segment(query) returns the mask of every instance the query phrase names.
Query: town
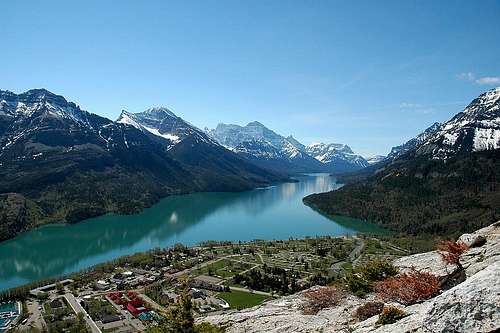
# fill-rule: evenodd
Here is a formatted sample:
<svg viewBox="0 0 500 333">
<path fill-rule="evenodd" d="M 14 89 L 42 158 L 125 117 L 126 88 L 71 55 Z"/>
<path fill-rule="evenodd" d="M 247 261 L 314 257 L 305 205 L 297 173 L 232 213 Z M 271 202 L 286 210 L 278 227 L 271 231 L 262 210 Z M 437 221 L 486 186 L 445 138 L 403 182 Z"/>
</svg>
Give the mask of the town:
<svg viewBox="0 0 500 333">
<path fill-rule="evenodd" d="M 413 249 L 385 240 L 360 235 L 355 237 L 323 237 L 274 241 L 258 240 L 246 243 L 220 242 L 207 241 L 191 249 L 180 244 L 168 249 L 157 249 L 120 258 L 46 284 L 38 283 L 16 288 L 3 293 L 0 308 L 0 331 L 6 331 L 11 329 L 21 332 L 141 332 L 164 322 L 168 305 L 175 304 L 186 287 L 192 303 L 195 317 L 219 311 L 239 310 L 257 305 L 267 300 L 294 293 L 312 286 L 329 284 L 340 278 L 357 266 L 381 258 L 389 260 L 408 254 Z"/>
</svg>

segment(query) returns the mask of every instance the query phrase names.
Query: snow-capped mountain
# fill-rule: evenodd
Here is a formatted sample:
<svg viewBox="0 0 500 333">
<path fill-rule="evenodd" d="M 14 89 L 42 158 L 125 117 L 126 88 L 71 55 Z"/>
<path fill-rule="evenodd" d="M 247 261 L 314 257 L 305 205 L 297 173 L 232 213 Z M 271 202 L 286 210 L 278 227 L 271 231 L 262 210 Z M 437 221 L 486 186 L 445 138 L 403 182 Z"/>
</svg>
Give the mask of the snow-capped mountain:
<svg viewBox="0 0 500 333">
<path fill-rule="evenodd" d="M 221 144 L 226 147 L 233 150 L 243 143 L 255 141 L 264 145 L 270 145 L 285 155 L 289 158 L 293 158 L 301 155 L 302 150 L 295 146 L 294 144 L 299 143 L 294 139 L 289 141 L 284 137 L 269 129 L 259 122 L 255 121 L 249 123 L 245 126 L 241 126 L 232 124 L 220 124 L 214 129 L 207 132 Z"/>
<path fill-rule="evenodd" d="M 8 155 L 13 156 L 25 148 L 26 144 L 37 142 L 39 145 L 28 145 L 28 150 L 22 158 L 29 158 L 31 154 L 41 154 L 53 152 L 76 145 L 87 143 L 99 146 L 108 151 L 113 148 L 128 148 L 129 142 L 132 144 L 137 133 L 131 132 L 126 128 L 110 120 L 82 110 L 74 103 L 66 101 L 62 96 L 56 95 L 44 89 L 34 89 L 18 95 L 8 91 L 0 91 L 0 159 Z"/>
<path fill-rule="evenodd" d="M 292 136 L 285 137 L 274 132 L 255 120 L 245 126 L 229 124 L 219 124 L 214 130 L 205 130 L 219 143 L 241 155 L 256 162 L 265 167 L 290 172 L 332 172 L 337 173 L 357 170 L 369 165 L 362 157 L 353 153 L 347 145 L 337 144 L 314 144 L 306 147 Z"/>
<path fill-rule="evenodd" d="M 354 153 L 348 145 L 333 143 L 328 144 L 322 143 L 314 143 L 307 146 L 306 149 L 307 153 L 322 163 L 329 168 L 334 168 L 340 172 L 353 171 L 369 166 L 368 162 L 361 156 Z"/>
<path fill-rule="evenodd" d="M 144 133 L 151 136 L 162 139 L 167 145 L 169 149 L 188 137 L 194 137 L 199 141 L 205 141 L 212 144 L 219 144 L 214 140 L 212 139 L 204 132 L 188 122 L 177 116 L 171 111 L 168 108 L 161 107 L 147 109 L 146 111 L 138 113 L 132 113 L 125 111 L 122 112 L 117 121 L 119 123 L 130 125 L 140 130 Z"/>
<path fill-rule="evenodd" d="M 405 143 L 401 145 L 392 148 L 390 152 L 387 157 L 389 160 L 393 160 L 401 156 L 409 151 L 411 151 L 418 147 L 437 131 L 440 128 L 441 124 L 436 122 L 430 126 L 421 133 L 416 136 L 416 137 L 409 140 Z"/>
<path fill-rule="evenodd" d="M 19 94 L 0 90 L 0 193 L 16 194 L 27 205 L 23 211 L 29 215 L 10 218 L 4 235 L 0 224 L 0 240 L 28 229 L 41 222 L 62 221 L 73 222 L 112 211 L 124 213 L 137 211 L 152 204 L 160 198 L 170 194 L 197 191 L 233 191 L 268 185 L 285 177 L 261 168 L 226 149 L 211 139 L 206 134 L 165 109 L 151 109 L 139 114 L 122 113 L 119 123 L 88 112 L 62 97 L 40 88 Z"/>
<path fill-rule="evenodd" d="M 369 165 L 373 165 L 379 163 L 383 161 L 387 158 L 387 156 L 381 155 L 372 155 L 374 156 L 365 157 L 365 159 L 368 163 Z"/>
<path fill-rule="evenodd" d="M 288 173 L 318 171 L 322 170 L 322 164 L 315 160 L 305 152 L 305 147 L 291 136 L 286 138 L 269 129 L 259 122 L 255 121 L 249 123 L 245 126 L 241 126 L 232 124 L 220 124 L 214 129 L 205 131 L 215 140 L 227 148 L 263 167 Z"/>
<path fill-rule="evenodd" d="M 440 126 L 417 147 L 416 155 L 429 155 L 435 159 L 444 159 L 463 152 L 473 152 L 496 149 L 500 148 L 500 86 L 482 94 L 471 102 L 464 110 L 456 115 L 450 120 Z"/>
</svg>

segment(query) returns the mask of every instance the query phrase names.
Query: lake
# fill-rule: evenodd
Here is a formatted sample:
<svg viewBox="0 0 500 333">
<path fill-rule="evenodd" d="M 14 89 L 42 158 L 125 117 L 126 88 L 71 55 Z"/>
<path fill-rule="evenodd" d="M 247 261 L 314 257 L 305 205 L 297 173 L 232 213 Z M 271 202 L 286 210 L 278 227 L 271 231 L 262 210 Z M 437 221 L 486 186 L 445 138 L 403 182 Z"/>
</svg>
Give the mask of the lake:
<svg viewBox="0 0 500 333">
<path fill-rule="evenodd" d="M 282 239 L 329 235 L 333 236 L 352 235 L 358 232 L 385 232 L 381 228 L 358 220 L 340 217 L 331 219 L 324 216 L 303 204 L 302 198 L 309 194 L 328 191 L 340 187 L 335 178 L 325 174 L 296 176 L 298 181 L 293 183 L 283 183 L 267 188 L 235 193 L 199 193 L 167 197 L 152 207 L 134 215 L 123 215 L 111 214 L 86 220 L 80 223 L 71 225 L 47 225 L 22 234 L 10 240 L 0 243 L 0 290 L 6 289 L 33 281 L 77 271 L 121 256 L 159 247 L 167 247 L 179 242 L 189 246 L 205 240 L 216 240 L 247 241 L 257 239 Z"/>
</svg>

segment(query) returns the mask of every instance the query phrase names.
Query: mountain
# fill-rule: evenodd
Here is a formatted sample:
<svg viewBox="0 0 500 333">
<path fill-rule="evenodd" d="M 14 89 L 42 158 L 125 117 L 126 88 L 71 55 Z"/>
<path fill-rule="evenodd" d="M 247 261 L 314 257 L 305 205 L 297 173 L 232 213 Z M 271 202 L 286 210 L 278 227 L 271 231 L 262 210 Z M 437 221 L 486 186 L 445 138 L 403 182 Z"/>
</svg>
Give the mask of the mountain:
<svg viewBox="0 0 500 333">
<path fill-rule="evenodd" d="M 363 157 L 354 153 L 350 147 L 344 144 L 340 144 L 332 143 L 328 144 L 320 143 L 314 143 L 306 147 L 306 152 L 324 165 L 326 169 L 332 172 L 341 173 L 358 170 L 368 166 L 369 164 Z"/>
<path fill-rule="evenodd" d="M 459 153 L 468 152 L 475 152 L 500 148 L 500 87 L 499 87 L 482 94 L 471 102 L 464 110 L 442 125 L 421 143 L 416 151 L 416 155 L 424 155 L 432 158 L 445 159 L 454 156 Z"/>
<path fill-rule="evenodd" d="M 206 130 L 209 135 L 221 144 L 231 150 L 263 167 L 288 173 L 307 172 L 324 172 L 341 173 L 361 169 L 369 164 L 362 157 L 353 153 L 347 145 L 339 144 L 317 144 L 306 146 L 301 143 L 292 136 L 284 137 L 269 129 L 259 122 L 255 121 L 243 126 L 228 124 L 219 124 L 214 130 Z"/>
<path fill-rule="evenodd" d="M 143 112 L 137 113 L 132 113 L 125 111 L 122 112 L 117 121 L 119 123 L 130 125 L 140 130 L 145 134 L 166 144 L 169 149 L 185 139 L 193 136 L 202 141 L 209 141 L 213 144 L 218 144 L 213 140 L 212 140 L 202 131 L 176 115 L 171 111 L 163 107 L 159 107 L 157 108 L 151 108 Z"/>
<path fill-rule="evenodd" d="M 259 122 L 255 121 L 243 126 L 228 124 L 219 124 L 215 129 L 207 131 L 209 135 L 222 145 L 260 166 L 273 170 L 290 173 L 322 171 L 324 165 L 307 154 L 303 145 L 292 137 L 286 138 L 269 129 Z"/>
<path fill-rule="evenodd" d="M 397 231 L 413 234 L 423 233 L 449 235 L 455 235 L 482 227 L 500 218 L 500 156 L 498 128 L 500 121 L 500 89 L 496 88 L 479 96 L 470 103 L 464 110 L 442 125 L 436 125 L 424 135 L 412 141 L 413 148 L 401 149 L 395 158 L 386 162 L 358 181 L 351 183 L 336 191 L 312 195 L 304 198 L 304 202 L 329 215 L 346 215 L 375 222 Z"/>
<path fill-rule="evenodd" d="M 403 144 L 392 148 L 390 152 L 387 156 L 389 160 L 393 160 L 401 156 L 409 151 L 413 150 L 419 146 L 424 142 L 431 136 L 440 128 L 441 124 L 436 122 L 415 137 Z"/>
<path fill-rule="evenodd" d="M 287 179 L 281 174 L 267 171 L 265 172 L 254 164 L 247 161 L 221 145 L 203 131 L 179 117 L 166 108 L 154 108 L 138 113 L 131 113 L 124 110 L 116 122 L 131 125 L 165 146 L 170 156 L 192 172 L 202 176 L 196 182 L 206 190 L 215 191 L 223 191 L 233 187 L 244 179 L 251 182 L 262 183 L 268 175 L 278 179 Z"/>
<path fill-rule="evenodd" d="M 58 222 L 74 222 L 108 212 L 133 213 L 153 204 L 162 197 L 172 194 L 199 191 L 237 191 L 265 185 L 285 178 L 279 175 L 260 168 L 215 143 L 200 130 L 196 130 L 166 111 L 151 109 L 136 117 L 144 127 L 131 125 L 124 121 L 126 114 L 122 114 L 121 122 L 115 122 L 83 110 L 74 103 L 44 89 L 36 89 L 20 94 L 0 90 L 0 208 L 0 239 L 5 239 L 43 223 Z M 147 129 L 156 129 L 160 135 L 154 135 Z"/>
<path fill-rule="evenodd" d="M 374 156 L 366 157 L 365 160 L 367 161 L 369 165 L 373 165 L 379 163 L 383 161 L 387 158 L 387 156 L 381 155 L 372 155 Z"/>
</svg>

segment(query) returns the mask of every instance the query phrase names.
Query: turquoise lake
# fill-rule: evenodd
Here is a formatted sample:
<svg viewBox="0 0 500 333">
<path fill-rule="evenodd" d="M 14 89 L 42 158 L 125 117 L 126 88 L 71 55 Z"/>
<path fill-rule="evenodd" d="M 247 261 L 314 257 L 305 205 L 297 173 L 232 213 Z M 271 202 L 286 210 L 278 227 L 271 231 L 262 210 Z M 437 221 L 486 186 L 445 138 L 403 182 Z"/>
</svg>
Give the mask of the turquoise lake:
<svg viewBox="0 0 500 333">
<path fill-rule="evenodd" d="M 77 271 L 121 256 L 159 247 L 167 247 L 177 243 L 188 245 L 195 245 L 204 240 L 218 240 L 247 241 L 257 239 L 282 239 L 329 235 L 333 236 L 352 235 L 361 232 L 385 232 L 381 228 L 358 220 L 346 218 L 327 218 L 302 203 L 302 198 L 307 195 L 332 190 L 340 187 L 335 178 L 325 174 L 314 174 L 296 177 L 298 182 L 279 184 L 271 187 L 236 193 L 199 193 L 167 197 L 152 207 L 134 215 L 120 215 L 112 214 L 86 220 L 74 225 L 49 225 L 30 231 L 10 240 L 0 243 L 0 290 L 2 290 L 33 281 Z"/>
</svg>

